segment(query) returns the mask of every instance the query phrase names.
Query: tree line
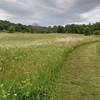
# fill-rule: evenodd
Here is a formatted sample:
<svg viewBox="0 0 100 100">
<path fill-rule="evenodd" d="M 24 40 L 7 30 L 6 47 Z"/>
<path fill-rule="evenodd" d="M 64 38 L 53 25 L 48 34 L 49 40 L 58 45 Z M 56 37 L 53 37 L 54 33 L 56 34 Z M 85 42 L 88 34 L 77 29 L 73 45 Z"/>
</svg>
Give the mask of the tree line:
<svg viewBox="0 0 100 100">
<path fill-rule="evenodd" d="M 45 27 L 37 25 L 36 26 L 34 25 L 24 25 L 19 23 L 19 24 L 12 23 L 8 21 L 0 20 L 0 32 L 5 32 L 12 33 L 16 32 L 27 33 L 75 33 L 87 35 L 95 34 L 96 35 L 100 35 L 100 22 L 97 22 L 93 24 L 89 24 L 85 25 L 86 24 L 79 24 L 81 25 L 77 24 L 68 24 L 64 26 L 58 25 L 51 26 Z"/>
<path fill-rule="evenodd" d="M 100 35 L 100 22 L 97 22 L 93 24 L 86 24 L 88 25 L 82 24 L 78 25 L 80 24 L 71 24 L 63 26 L 60 25 L 56 26 L 48 26 L 47 28 L 47 32 L 50 33 L 75 33 L 87 35 L 94 35 L 92 34 L 96 35 Z"/>
<path fill-rule="evenodd" d="M 0 21 L 0 32 L 5 32 L 12 33 L 16 32 L 27 33 L 43 33 L 44 31 L 45 29 L 46 31 L 46 27 L 39 26 L 31 25 L 24 25 L 20 23 L 17 24 L 13 23 L 9 22 L 11 21 L 1 20 Z"/>
</svg>

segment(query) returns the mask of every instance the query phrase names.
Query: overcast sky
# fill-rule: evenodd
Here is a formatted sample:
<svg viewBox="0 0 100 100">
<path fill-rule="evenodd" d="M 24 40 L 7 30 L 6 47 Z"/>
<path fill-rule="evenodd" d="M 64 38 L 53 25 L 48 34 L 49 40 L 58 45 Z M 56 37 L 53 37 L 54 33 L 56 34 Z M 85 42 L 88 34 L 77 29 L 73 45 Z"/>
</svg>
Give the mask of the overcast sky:
<svg viewBox="0 0 100 100">
<path fill-rule="evenodd" d="M 98 21 L 100 21 L 100 0 L 0 0 L 0 19 L 7 20 L 18 23 L 28 24 L 37 23 L 41 25 L 53 25 L 60 24 L 62 25 L 70 23 L 90 23 Z"/>
</svg>

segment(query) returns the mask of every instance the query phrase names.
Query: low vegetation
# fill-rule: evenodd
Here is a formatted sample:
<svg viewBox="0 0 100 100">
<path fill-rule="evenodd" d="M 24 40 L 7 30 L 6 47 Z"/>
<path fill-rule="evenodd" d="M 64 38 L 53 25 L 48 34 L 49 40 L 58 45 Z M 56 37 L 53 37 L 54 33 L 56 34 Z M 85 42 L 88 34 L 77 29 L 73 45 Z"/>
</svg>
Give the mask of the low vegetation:
<svg viewBox="0 0 100 100">
<path fill-rule="evenodd" d="M 89 44 L 82 46 L 75 50 L 74 51 L 66 61 L 63 66 L 61 70 L 60 71 L 58 80 L 55 83 L 55 89 L 53 91 L 52 100 L 99 100 L 100 96 L 100 64 L 100 57 L 97 55 L 100 55 L 100 47 L 98 42 L 90 44 Z"/>
<path fill-rule="evenodd" d="M 71 34 L 68 35 L 64 34 L 43 34 L 45 35 L 39 34 L 33 34 L 35 35 L 29 34 L 16 34 L 18 33 L 13 34 L 9 34 L 3 33 L 4 34 L 0 34 L 0 99 L 3 100 L 46 100 L 51 99 L 52 93 L 53 90 L 55 85 L 54 84 L 58 78 L 60 71 L 62 68 L 64 63 L 67 59 L 68 56 L 73 50 L 81 45 L 92 42 L 95 42 L 99 40 L 100 39 L 94 36 L 87 36 Z"/>
</svg>

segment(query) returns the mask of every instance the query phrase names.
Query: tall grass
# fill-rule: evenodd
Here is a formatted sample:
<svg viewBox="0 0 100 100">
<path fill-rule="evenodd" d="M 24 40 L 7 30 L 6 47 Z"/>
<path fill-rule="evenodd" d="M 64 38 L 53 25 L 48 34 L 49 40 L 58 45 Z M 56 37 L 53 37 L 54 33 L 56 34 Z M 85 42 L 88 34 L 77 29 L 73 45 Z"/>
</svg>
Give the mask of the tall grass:
<svg viewBox="0 0 100 100">
<path fill-rule="evenodd" d="M 27 36 L 19 35 L 11 35 L 13 36 L 5 35 L 7 36 L 2 36 L 1 41 L 0 39 L 2 45 L 3 45 L 0 49 L 0 99 L 3 100 L 45 100 L 50 99 L 50 96 L 53 88 L 53 84 L 56 79 L 63 64 L 66 58 L 71 51 L 79 45 L 90 41 L 94 41 L 94 39 L 92 38 L 84 38 L 84 36 L 79 36 L 84 39 L 81 40 L 77 39 L 77 36 L 75 36 L 74 37 L 77 40 L 66 42 L 67 41 L 59 42 L 55 42 L 51 44 L 33 45 L 27 47 L 27 46 L 23 48 L 22 45 L 30 43 L 31 41 L 34 42 L 34 39 L 32 38 L 36 38 L 36 40 L 42 39 L 43 41 L 47 42 L 49 37 L 49 41 L 53 42 L 53 38 L 54 40 L 57 38 L 67 37 L 69 36 L 64 35 L 59 36 L 59 35 L 48 35 L 42 37 L 38 35 L 29 35 L 31 36 L 25 35 Z M 16 47 L 15 45 L 17 42 L 17 46 L 19 45 L 19 47 Z M 7 43 L 8 41 L 8 45 L 6 45 Z M 69 37 L 72 37 L 73 37 L 73 35 L 72 36 Z M 14 39 L 15 37 L 15 41 Z"/>
</svg>

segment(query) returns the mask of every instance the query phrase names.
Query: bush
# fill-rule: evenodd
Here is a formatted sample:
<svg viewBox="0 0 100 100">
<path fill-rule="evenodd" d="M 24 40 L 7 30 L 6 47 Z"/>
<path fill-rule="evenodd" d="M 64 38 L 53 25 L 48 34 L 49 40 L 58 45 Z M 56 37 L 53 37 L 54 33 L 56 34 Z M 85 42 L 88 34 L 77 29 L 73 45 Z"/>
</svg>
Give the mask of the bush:
<svg viewBox="0 0 100 100">
<path fill-rule="evenodd" d="M 98 30 L 96 30 L 92 33 L 95 35 L 100 35 L 100 31 Z"/>
<path fill-rule="evenodd" d="M 9 33 L 14 33 L 15 31 L 15 27 L 14 26 L 10 26 L 8 30 Z"/>
</svg>

